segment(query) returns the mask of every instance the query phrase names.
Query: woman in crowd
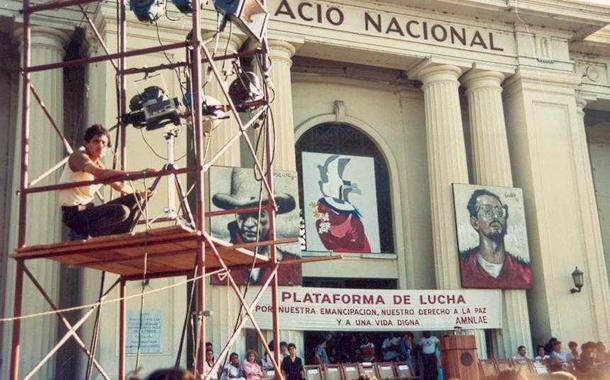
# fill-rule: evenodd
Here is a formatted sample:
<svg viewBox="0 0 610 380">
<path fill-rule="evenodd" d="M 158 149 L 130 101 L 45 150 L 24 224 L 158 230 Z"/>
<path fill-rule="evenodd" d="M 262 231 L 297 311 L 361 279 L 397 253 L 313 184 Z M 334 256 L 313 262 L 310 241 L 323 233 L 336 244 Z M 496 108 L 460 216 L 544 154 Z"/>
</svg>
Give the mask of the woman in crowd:
<svg viewBox="0 0 610 380">
<path fill-rule="evenodd" d="M 224 367 L 222 375 L 222 380 L 236 379 L 239 380 L 245 380 L 243 372 L 239 362 L 239 357 L 237 353 L 234 352 L 229 355 L 229 363 Z"/>
<path fill-rule="evenodd" d="M 545 348 L 543 345 L 537 345 L 536 350 L 536 356 L 534 357 L 534 361 L 541 364 L 545 366 L 548 366 L 548 361 L 549 357 L 546 353 Z"/>
<path fill-rule="evenodd" d="M 570 365 L 569 365 L 567 353 L 562 351 L 562 341 L 556 340 L 553 345 L 553 349 L 549 357 L 549 367 L 552 372 L 564 371 L 570 369 Z"/>
<path fill-rule="evenodd" d="M 257 354 L 255 350 L 250 350 L 247 354 L 247 358 L 244 362 L 242 366 L 243 372 L 247 380 L 260 380 L 266 377 L 265 376 L 261 367 L 257 362 Z"/>
<path fill-rule="evenodd" d="M 401 359 L 407 362 L 412 371 L 416 374 L 418 373 L 417 368 L 417 349 L 414 343 L 414 335 L 410 332 L 406 332 L 403 337 L 400 343 L 400 353 Z"/>
<path fill-rule="evenodd" d="M 206 376 L 211 370 L 215 363 L 214 353 L 211 349 L 207 349 L 206 352 L 206 360 L 204 364 L 204 370 Z M 213 373 L 211 377 L 212 380 L 216 380 L 219 378 L 218 377 L 217 373 Z"/>
<path fill-rule="evenodd" d="M 288 345 L 288 351 L 289 355 L 285 357 L 282 361 L 281 366 L 282 374 L 286 380 L 301 380 L 305 378 L 304 373 L 304 367 L 301 358 L 296 356 L 296 346 L 293 342 Z"/>
</svg>

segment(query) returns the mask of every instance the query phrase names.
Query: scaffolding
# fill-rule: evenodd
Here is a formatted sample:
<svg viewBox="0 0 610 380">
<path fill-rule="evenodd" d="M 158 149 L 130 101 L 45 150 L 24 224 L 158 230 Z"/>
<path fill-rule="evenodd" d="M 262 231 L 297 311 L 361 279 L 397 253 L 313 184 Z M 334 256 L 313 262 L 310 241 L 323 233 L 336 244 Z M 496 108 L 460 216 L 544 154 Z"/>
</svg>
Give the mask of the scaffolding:
<svg viewBox="0 0 610 380">
<path fill-rule="evenodd" d="M 12 256 L 16 261 L 10 379 L 16 380 L 20 377 L 19 359 L 24 276 L 30 279 L 68 331 L 39 363 L 23 376 L 30 379 L 71 337 L 104 379 L 110 378 L 95 357 L 95 350 L 90 350 L 76 332 L 100 308 L 103 300 L 119 285 L 119 354 L 118 379 L 125 379 L 126 372 L 126 283 L 130 281 L 175 276 L 189 276 L 195 289 L 196 343 L 194 371 L 198 378 L 210 378 L 218 369 L 221 359 L 209 371 L 205 371 L 205 326 L 206 276 L 223 272 L 248 318 L 242 317 L 218 356 L 224 358 L 246 322 L 250 321 L 273 363 L 276 378 L 282 378 L 279 367 L 278 268 L 297 263 L 279 262 L 275 245 L 297 241 L 297 239 L 278 239 L 276 235 L 273 160 L 271 154 L 273 141 L 268 129 L 270 123 L 268 90 L 256 105 L 260 107 L 248 122 L 243 122 L 215 62 L 249 56 L 261 58 L 263 72 L 268 71 L 266 31 L 259 47 L 238 53 L 214 57 L 203 42 L 201 19 L 201 0 L 192 0 L 191 37 L 185 41 L 127 51 L 127 31 L 126 0 L 116 0 L 118 52 L 112 54 L 82 5 L 104 0 L 58 0 L 37 4 L 23 0 L 23 38 L 21 132 L 21 175 L 19 185 L 19 209 L 17 250 Z M 31 73 L 108 61 L 115 68 L 118 84 L 118 113 L 123 116 L 127 110 L 125 76 L 183 67 L 190 73 L 191 113 L 195 151 L 194 165 L 183 169 L 169 168 L 156 172 L 128 173 L 108 179 L 42 186 L 35 185 L 67 163 L 67 157 L 30 182 L 28 174 L 31 94 L 35 98 L 69 153 L 72 148 L 57 126 L 31 82 Z M 26 240 L 26 221 L 27 199 L 32 194 L 103 183 L 182 175 L 187 174 L 194 179 L 195 198 L 194 229 L 179 226 L 156 228 L 133 234 L 100 237 L 87 240 L 28 246 Z M 31 65 L 31 17 L 35 13 L 53 10 L 77 5 L 104 51 L 104 55 L 42 65 Z M 241 139 L 246 143 L 268 197 L 267 205 L 232 210 L 204 212 L 205 174 L 226 150 Z M 117 274 L 119 279 L 101 293 L 98 302 L 89 308 L 78 322 L 71 324 L 27 267 L 26 261 L 48 259 L 61 263 Z M 204 155 L 202 115 L 202 64 L 208 64 L 214 79 L 222 90 L 227 108 L 240 130 L 206 162 Z M 206 230 L 205 218 L 221 215 L 260 212 L 262 206 L 269 214 L 269 240 L 240 244 L 231 244 L 212 237 Z M 250 303 L 245 300 L 231 274 L 231 269 L 250 268 L 254 265 L 272 267 L 271 274 L 260 288 Z M 127 68 L 126 58 L 181 48 L 187 51 L 185 61 L 142 68 Z M 253 315 L 254 308 L 267 288 L 271 288 L 272 318 L 274 350 L 270 352 L 267 341 Z M 265 117 L 261 127 L 264 134 L 264 156 L 261 163 L 247 133 L 259 117 Z M 120 133 L 120 170 L 126 170 L 126 123 L 119 117 L 117 122 Z M 259 246 L 269 246 L 270 256 L 254 253 Z M 295 260 L 300 263 L 317 260 Z"/>
</svg>

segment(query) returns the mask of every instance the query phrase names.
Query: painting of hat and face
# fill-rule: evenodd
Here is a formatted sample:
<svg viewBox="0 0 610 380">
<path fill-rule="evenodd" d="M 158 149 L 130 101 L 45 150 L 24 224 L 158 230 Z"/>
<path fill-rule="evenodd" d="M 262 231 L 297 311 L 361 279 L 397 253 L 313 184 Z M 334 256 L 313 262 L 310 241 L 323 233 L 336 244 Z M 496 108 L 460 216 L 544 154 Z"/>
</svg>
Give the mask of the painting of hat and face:
<svg viewBox="0 0 610 380">
<path fill-rule="evenodd" d="M 262 181 L 258 181 L 253 169 L 247 168 L 223 167 L 218 166 L 210 168 L 210 211 L 239 209 L 262 206 L 266 206 L 268 201 L 267 191 Z M 250 213 L 225 215 L 212 217 L 210 223 L 212 236 L 219 239 L 236 244 L 269 240 L 269 216 L 267 211 L 263 209 L 259 215 L 258 211 Z M 299 238 L 298 184 L 296 172 L 284 171 L 275 171 L 274 175 L 275 199 L 278 209 L 276 216 L 276 238 Z M 239 272 L 233 271 L 233 278 L 238 285 L 253 284 L 262 284 L 270 275 L 271 267 L 262 267 L 251 270 L 247 269 Z M 280 285 L 302 285 L 302 272 L 300 263 L 293 265 L 282 265 L 279 270 L 278 279 Z M 300 259 L 300 244 L 296 243 L 277 245 L 277 252 L 279 260 L 295 260 Z M 257 254 L 268 255 L 270 250 L 268 246 L 259 246 Z M 225 285 L 227 281 L 214 276 L 211 284 L 220 285 Z"/>
<path fill-rule="evenodd" d="M 378 253 L 380 252 L 380 245 L 374 161 L 372 157 L 306 152 L 302 152 L 302 169 L 307 252 Z"/>
</svg>

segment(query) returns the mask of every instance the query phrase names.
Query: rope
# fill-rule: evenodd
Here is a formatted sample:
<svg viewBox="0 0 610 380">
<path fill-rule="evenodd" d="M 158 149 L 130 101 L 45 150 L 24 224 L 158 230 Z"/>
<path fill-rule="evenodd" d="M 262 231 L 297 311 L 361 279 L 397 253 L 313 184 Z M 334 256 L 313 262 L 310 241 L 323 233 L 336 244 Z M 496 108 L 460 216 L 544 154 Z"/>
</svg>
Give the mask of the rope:
<svg viewBox="0 0 610 380">
<path fill-rule="evenodd" d="M 143 317 L 144 299 L 144 293 L 146 285 L 148 250 L 148 241 L 150 226 L 147 222 L 145 228 L 144 250 L 143 267 L 144 265 L 142 276 L 140 297 L 139 314 L 139 318 L 138 341 L 136 353 L 136 358 L 134 366 L 134 371 L 137 373 L 140 361 L 141 345 Z M 147 191 L 146 178 L 143 179 L 144 189 L 144 197 L 148 197 Z M 132 186 L 134 193 L 134 197 L 141 211 L 141 208 L 137 193 L 135 191 Z M 145 220 L 148 220 L 148 201 L 144 210 Z"/>
<path fill-rule="evenodd" d="M 18 320 L 22 320 L 62 313 L 86 309 L 112 303 L 117 303 L 121 301 L 125 301 L 131 299 L 142 296 L 139 294 L 135 294 L 127 296 L 115 298 L 83 305 L 61 309 L 18 316 L 19 317 L 0 318 L 0 323 L 5 322 L 10 322 Z M 223 270 L 217 270 L 219 271 L 209 272 L 203 276 L 199 276 L 189 279 L 170 285 L 161 288 L 148 291 L 143 293 L 145 296 L 156 293 L 175 288 L 197 280 L 203 278 L 222 272 L 226 272 Z"/>
</svg>

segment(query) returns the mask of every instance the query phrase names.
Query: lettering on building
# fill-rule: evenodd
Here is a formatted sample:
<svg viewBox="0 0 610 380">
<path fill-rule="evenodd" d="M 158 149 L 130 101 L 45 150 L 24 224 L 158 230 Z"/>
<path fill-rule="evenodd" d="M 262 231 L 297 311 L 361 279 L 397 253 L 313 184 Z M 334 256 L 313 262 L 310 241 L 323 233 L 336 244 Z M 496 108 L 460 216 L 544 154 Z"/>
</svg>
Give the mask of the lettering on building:
<svg viewBox="0 0 610 380">
<path fill-rule="evenodd" d="M 495 33 L 491 31 L 428 20 L 424 20 L 386 13 L 380 13 L 368 10 L 360 10 L 359 14 L 334 5 L 311 1 L 280 0 L 273 13 L 274 17 L 281 18 L 324 26 L 342 28 L 346 30 L 355 25 L 358 30 L 381 36 L 392 36 L 418 42 L 431 42 L 454 45 L 458 47 L 475 48 L 492 51 L 505 51 L 499 43 Z"/>
</svg>

